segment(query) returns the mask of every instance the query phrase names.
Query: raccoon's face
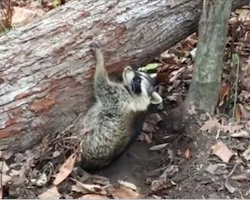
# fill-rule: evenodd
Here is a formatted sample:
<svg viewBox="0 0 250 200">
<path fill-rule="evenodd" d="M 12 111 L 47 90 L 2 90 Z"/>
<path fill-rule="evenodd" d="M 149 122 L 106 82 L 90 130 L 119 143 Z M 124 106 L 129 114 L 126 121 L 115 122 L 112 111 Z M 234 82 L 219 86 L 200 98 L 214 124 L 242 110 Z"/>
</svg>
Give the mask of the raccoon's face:
<svg viewBox="0 0 250 200">
<path fill-rule="evenodd" d="M 130 66 L 129 66 L 125 68 L 122 75 L 123 77 L 123 83 L 128 89 L 131 94 L 144 97 L 150 97 L 150 102 L 153 104 L 158 104 L 162 102 L 162 98 L 161 97 L 154 89 L 154 79 L 152 78 L 146 73 L 133 70 Z"/>
</svg>

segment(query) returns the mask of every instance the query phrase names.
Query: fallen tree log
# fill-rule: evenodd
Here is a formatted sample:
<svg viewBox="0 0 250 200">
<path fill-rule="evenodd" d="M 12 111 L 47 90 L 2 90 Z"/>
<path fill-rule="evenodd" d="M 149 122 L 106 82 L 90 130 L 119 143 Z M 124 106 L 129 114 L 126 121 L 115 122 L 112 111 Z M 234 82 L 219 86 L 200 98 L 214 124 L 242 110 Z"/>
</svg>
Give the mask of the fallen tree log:
<svg viewBox="0 0 250 200">
<path fill-rule="evenodd" d="M 94 69 L 94 60 L 90 52 L 89 45 L 92 40 L 99 40 L 103 47 L 109 74 L 119 73 L 127 65 L 138 65 L 146 62 L 195 31 L 197 27 L 202 3 L 202 0 L 181 0 L 177 1 L 163 0 L 143 0 L 139 1 L 131 0 L 118 1 L 92 0 L 77 1 L 72 0 L 66 4 L 48 13 L 33 23 L 9 32 L 0 38 L 0 150 L 6 150 L 19 151 L 27 149 L 38 143 L 45 136 L 62 130 L 67 126 L 81 113 L 85 113 L 91 103 L 92 91 L 92 77 Z M 250 0 L 234 0 L 235 8 L 247 4 Z"/>
</svg>

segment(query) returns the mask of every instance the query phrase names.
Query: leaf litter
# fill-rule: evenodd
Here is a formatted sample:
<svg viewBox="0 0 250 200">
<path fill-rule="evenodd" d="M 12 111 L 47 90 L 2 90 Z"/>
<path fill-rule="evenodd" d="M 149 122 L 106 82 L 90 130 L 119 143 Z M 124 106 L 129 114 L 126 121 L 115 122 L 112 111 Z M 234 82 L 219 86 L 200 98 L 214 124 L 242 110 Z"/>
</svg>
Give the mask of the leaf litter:
<svg viewBox="0 0 250 200">
<path fill-rule="evenodd" d="M 82 196 L 78 199 L 110 199 L 108 197 L 104 195 L 92 194 L 87 194 Z"/>
<path fill-rule="evenodd" d="M 135 184 L 127 182 L 122 180 L 118 180 L 118 182 L 119 184 L 131 189 L 135 191 L 137 190 L 137 186 L 136 188 Z"/>
<path fill-rule="evenodd" d="M 65 161 L 61 167 L 60 166 L 59 172 L 58 172 L 54 181 L 53 184 L 56 185 L 60 184 L 61 182 L 67 178 L 72 171 L 74 167 L 74 165 L 76 161 L 76 157 L 77 157 L 76 153 L 74 153 L 66 160 Z"/>
<path fill-rule="evenodd" d="M 139 193 L 129 188 L 122 186 L 121 187 L 113 189 L 112 194 L 112 195 L 114 199 L 140 199 L 140 197 L 142 197 Z"/>
<path fill-rule="evenodd" d="M 56 186 L 52 186 L 52 187 L 46 190 L 46 191 L 39 195 L 38 196 L 39 199 L 58 199 L 62 196 L 61 195 L 58 191 L 57 187 Z"/>
</svg>

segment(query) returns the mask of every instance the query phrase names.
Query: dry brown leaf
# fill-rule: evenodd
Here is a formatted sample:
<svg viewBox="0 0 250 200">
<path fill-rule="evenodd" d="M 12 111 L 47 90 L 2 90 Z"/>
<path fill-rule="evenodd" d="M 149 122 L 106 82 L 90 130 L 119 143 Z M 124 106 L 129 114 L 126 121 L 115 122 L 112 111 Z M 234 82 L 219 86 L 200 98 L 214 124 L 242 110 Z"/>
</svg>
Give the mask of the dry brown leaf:
<svg viewBox="0 0 250 200">
<path fill-rule="evenodd" d="M 249 131 L 250 133 L 250 119 L 249 122 L 248 120 L 246 124 L 245 124 L 247 131 Z"/>
<path fill-rule="evenodd" d="M 53 186 L 41 194 L 39 195 L 38 196 L 39 199 L 59 199 L 61 197 L 60 192 L 59 194 L 57 187 L 55 186 Z"/>
<path fill-rule="evenodd" d="M 240 105 L 242 113 L 242 118 L 246 120 L 249 120 L 250 118 L 250 112 L 245 105 L 246 104 L 248 104 L 246 103 L 242 105 Z"/>
<path fill-rule="evenodd" d="M 189 58 L 188 57 L 191 53 L 192 59 L 194 55 L 193 56 L 191 52 L 193 51 L 193 54 L 196 50 L 194 49 L 196 49 L 195 45 L 198 41 L 198 38 L 196 33 L 191 35 L 183 41 L 181 42 L 181 46 L 179 46 L 179 51 L 183 52 L 185 58 Z M 186 59 L 181 60 L 184 62 L 185 60 Z"/>
<path fill-rule="evenodd" d="M 75 185 L 72 185 L 72 191 L 80 193 L 86 194 L 89 192 L 80 185 L 78 184 Z"/>
<path fill-rule="evenodd" d="M 21 169 L 17 170 L 15 170 L 11 169 L 9 173 L 9 174 L 11 177 L 11 185 L 15 187 L 18 187 L 24 184 L 27 180 L 26 174 L 27 170 L 31 169 L 27 167 L 30 165 L 26 166 L 27 164 L 27 163 L 23 165 Z"/>
<path fill-rule="evenodd" d="M 110 181 L 109 178 L 103 176 L 97 175 L 91 175 L 91 180 L 93 183 L 94 184 L 102 186 L 106 186 L 110 185 Z"/>
<path fill-rule="evenodd" d="M 36 15 L 36 12 L 32 10 L 21 7 L 13 7 L 13 14 L 11 23 L 13 27 L 19 27 L 24 25 L 28 23 L 34 19 Z"/>
<path fill-rule="evenodd" d="M 240 21 L 249 21 L 250 19 L 250 11 L 247 9 L 237 9 L 236 13 L 239 14 L 238 19 Z"/>
<path fill-rule="evenodd" d="M 205 171 L 206 171 L 214 175 L 225 175 L 229 173 L 227 169 L 227 164 L 220 164 L 222 163 L 218 164 L 214 164 L 208 163 L 210 164 L 206 167 Z"/>
<path fill-rule="evenodd" d="M 219 102 L 218 106 L 221 107 L 224 103 L 225 99 L 228 95 L 230 90 L 230 86 L 227 84 L 223 84 L 220 89 L 219 98 Z"/>
<path fill-rule="evenodd" d="M 152 199 L 161 199 L 161 197 L 156 195 L 152 195 L 152 197 L 151 195 Z"/>
<path fill-rule="evenodd" d="M 76 192 L 82 192 L 83 194 L 91 192 L 94 193 L 104 195 L 108 194 L 107 193 L 100 185 L 88 184 L 84 184 L 78 181 L 76 181 L 76 185 L 74 185 L 72 186 L 72 190 Z"/>
<path fill-rule="evenodd" d="M 230 178 L 235 181 L 239 181 L 248 180 L 248 175 L 246 174 L 239 174 L 235 175 L 232 175 Z"/>
<path fill-rule="evenodd" d="M 184 152 L 184 156 L 186 159 L 190 159 L 191 157 L 191 152 L 189 148 L 185 150 L 187 151 Z"/>
<path fill-rule="evenodd" d="M 196 51 L 197 53 L 197 48 L 194 48 L 194 49 L 190 51 L 190 56 L 191 54 L 192 59 L 195 59 Z"/>
<path fill-rule="evenodd" d="M 4 174 L 6 174 L 6 172 L 8 172 L 10 168 L 9 167 L 6 163 L 5 161 L 0 161 L 0 172 Z"/>
<path fill-rule="evenodd" d="M 229 24 L 232 25 L 236 24 L 238 21 L 237 17 L 231 17 L 229 20 Z"/>
<path fill-rule="evenodd" d="M 195 46 L 193 45 L 197 44 L 198 40 L 198 37 L 196 33 L 195 33 L 191 35 L 186 39 L 188 43 L 192 46 Z"/>
<path fill-rule="evenodd" d="M 145 140 L 144 133 L 143 133 L 139 135 L 138 140 L 139 141 L 140 141 L 144 142 Z"/>
<path fill-rule="evenodd" d="M 187 57 L 192 49 L 193 49 L 193 45 L 190 45 L 187 40 L 186 40 L 182 42 L 182 52 L 183 52 L 185 57 Z"/>
<path fill-rule="evenodd" d="M 181 74 L 185 71 L 185 67 L 183 67 L 177 70 L 172 72 L 171 74 L 171 78 L 169 80 L 170 83 L 177 79 L 177 78 L 181 76 Z"/>
<path fill-rule="evenodd" d="M 166 143 L 157 145 L 151 147 L 150 150 L 153 151 L 161 150 L 167 146 L 168 146 L 168 143 Z"/>
<path fill-rule="evenodd" d="M 215 173 L 218 168 L 218 164 L 214 164 L 208 163 L 210 164 L 206 167 L 205 171 L 209 172 L 211 174 L 215 174 Z"/>
<path fill-rule="evenodd" d="M 250 160 L 250 147 L 247 148 L 249 149 L 247 149 L 243 152 L 242 156 L 248 161 Z"/>
<path fill-rule="evenodd" d="M 55 158 L 58 157 L 60 155 L 61 155 L 62 152 L 58 151 L 54 151 L 52 155 L 54 159 Z"/>
<path fill-rule="evenodd" d="M 5 174 L 0 174 L 1 178 L 1 183 L 3 186 L 10 182 L 11 181 L 11 177 Z"/>
<path fill-rule="evenodd" d="M 34 2 L 30 2 L 26 7 L 27 8 L 34 10 L 38 9 L 40 7 L 40 3 L 35 1 Z"/>
<path fill-rule="evenodd" d="M 225 186 L 230 193 L 234 193 L 236 190 L 236 188 L 232 186 L 234 185 L 231 184 L 231 180 L 230 182 L 229 178 L 226 178 L 225 182 Z"/>
<path fill-rule="evenodd" d="M 242 125 L 221 125 L 220 129 L 224 132 L 228 132 L 231 133 L 231 134 L 241 130 L 241 129 L 245 127 Z"/>
<path fill-rule="evenodd" d="M 143 125 L 143 131 L 148 132 L 154 132 L 155 130 L 155 125 L 154 124 L 145 122 Z"/>
<path fill-rule="evenodd" d="M 159 178 L 165 178 L 165 179 L 173 177 L 178 171 L 179 173 L 179 169 L 177 165 L 169 165 L 165 170 L 160 176 Z"/>
<path fill-rule="evenodd" d="M 77 199 L 110 199 L 108 197 L 104 195 L 92 194 L 88 194 L 84 195 Z"/>
<path fill-rule="evenodd" d="M 242 103 L 244 104 L 239 104 L 241 110 L 242 116 L 243 119 L 248 120 L 250 119 L 250 111 L 248 109 L 248 103 L 246 102 Z"/>
<path fill-rule="evenodd" d="M 151 114 L 148 118 L 149 121 L 150 119 L 150 121 L 155 123 L 153 124 L 156 124 L 161 121 L 163 121 L 162 117 L 157 113 L 153 113 L 155 114 Z"/>
<path fill-rule="evenodd" d="M 248 99 L 250 86 L 249 79 L 250 81 L 249 71 L 250 73 L 250 67 L 249 69 L 250 63 L 249 56 L 246 57 L 248 58 L 245 58 L 241 57 L 241 61 L 240 64 L 241 68 L 240 75 L 240 79 L 241 85 L 243 90 L 241 92 L 238 96 L 238 100 L 239 99 L 241 103 L 243 99 L 244 100 Z M 250 35 L 248 34 L 244 37 L 243 41 L 247 42 L 247 39 L 249 42 L 249 39 L 245 37 Z M 243 49 L 242 51 L 244 51 Z"/>
<path fill-rule="evenodd" d="M 217 156 L 224 162 L 228 163 L 231 157 L 234 155 L 229 149 L 222 141 L 218 141 L 217 144 L 216 144 L 210 148 L 214 149 L 213 150 L 213 154 Z"/>
<path fill-rule="evenodd" d="M 0 199 L 3 199 L 3 190 L 1 186 L 0 187 Z"/>
<path fill-rule="evenodd" d="M 203 131 L 207 131 L 211 133 L 214 129 L 217 129 L 221 127 L 221 125 L 216 118 L 210 118 L 210 119 L 206 121 L 202 127 L 200 129 Z"/>
<path fill-rule="evenodd" d="M 138 193 L 134 191 L 133 190 L 123 186 L 120 186 L 122 187 L 113 190 L 112 192 L 112 196 L 116 199 L 137 199 L 141 197 L 142 196 Z"/>
<path fill-rule="evenodd" d="M 176 102 L 180 101 L 181 97 L 181 94 L 179 93 L 172 93 L 172 94 L 166 97 L 169 101 L 175 101 Z"/>
<path fill-rule="evenodd" d="M 156 74 L 158 75 L 157 76 L 156 79 L 159 84 L 162 84 L 169 83 L 169 77 L 170 75 L 169 74 L 171 73 L 167 72 L 160 72 Z"/>
<path fill-rule="evenodd" d="M 19 187 L 23 185 L 27 180 L 26 176 L 24 175 L 14 175 L 16 176 L 12 176 L 11 179 L 11 185 L 15 187 Z"/>
<path fill-rule="evenodd" d="M 135 184 L 121 180 L 118 180 L 118 182 L 119 184 L 129 188 L 133 190 L 137 190 L 137 186 L 136 188 Z"/>
<path fill-rule="evenodd" d="M 233 116 L 236 120 L 238 123 L 240 121 L 242 114 L 241 109 L 239 105 L 240 104 L 236 104 L 234 108 L 234 116 Z"/>
<path fill-rule="evenodd" d="M 250 94 L 249 90 L 245 90 L 243 89 L 238 96 L 239 101 L 241 102 L 245 101 L 249 101 L 250 95 Z M 245 69 L 246 68 L 244 72 L 245 72 L 244 77 L 245 78 L 250 78 L 250 77 L 246 77 L 249 76 L 250 71 L 249 67 L 250 69 L 250 58 L 248 61 L 247 59 L 247 64 L 245 65 Z M 249 82 L 249 79 L 246 80 Z M 241 81 L 243 81 L 242 79 Z"/>
<path fill-rule="evenodd" d="M 160 191 L 171 187 L 171 186 L 175 184 L 175 182 L 174 184 L 171 180 L 167 179 L 165 178 L 167 177 L 163 177 L 161 178 L 160 178 L 156 180 L 154 180 L 151 184 L 151 190 L 154 192 Z"/>
<path fill-rule="evenodd" d="M 239 132 L 238 132 L 231 134 L 231 137 L 238 138 L 250 138 L 250 136 L 249 132 L 242 130 Z"/>
<path fill-rule="evenodd" d="M 144 133 L 143 136 L 144 136 L 144 140 L 149 144 L 153 143 L 152 142 L 151 137 L 150 139 L 149 135 Z"/>
<path fill-rule="evenodd" d="M 37 9 L 36 13 L 37 17 L 41 17 L 47 13 L 42 9 Z"/>
<path fill-rule="evenodd" d="M 63 164 L 60 168 L 58 174 L 57 172 L 56 177 L 53 183 L 55 185 L 56 185 L 60 184 L 63 180 L 67 178 L 72 171 L 76 160 L 76 153 L 73 153 Z"/>
<path fill-rule="evenodd" d="M 179 53 L 177 52 L 175 52 L 175 54 L 171 53 L 167 50 L 168 51 L 163 52 L 160 56 L 161 59 L 165 64 L 169 64 L 171 66 L 181 66 L 181 62 L 179 58 L 176 56 L 176 53 Z"/>
<path fill-rule="evenodd" d="M 9 174 L 11 177 L 14 176 L 20 176 L 20 174 L 23 174 L 24 170 L 24 169 L 17 170 L 13 169 L 11 169 L 9 173 Z"/>
</svg>

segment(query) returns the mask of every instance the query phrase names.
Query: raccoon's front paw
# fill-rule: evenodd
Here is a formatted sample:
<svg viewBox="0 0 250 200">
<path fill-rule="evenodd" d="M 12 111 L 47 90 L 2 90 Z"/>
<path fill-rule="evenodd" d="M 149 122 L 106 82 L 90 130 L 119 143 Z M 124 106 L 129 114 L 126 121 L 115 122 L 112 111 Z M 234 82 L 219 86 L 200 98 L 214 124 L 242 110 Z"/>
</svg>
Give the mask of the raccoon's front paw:
<svg viewBox="0 0 250 200">
<path fill-rule="evenodd" d="M 100 46 L 99 42 L 95 41 L 93 41 L 90 46 L 92 51 L 96 52 L 94 51 L 99 50 L 100 50 Z"/>
</svg>

